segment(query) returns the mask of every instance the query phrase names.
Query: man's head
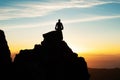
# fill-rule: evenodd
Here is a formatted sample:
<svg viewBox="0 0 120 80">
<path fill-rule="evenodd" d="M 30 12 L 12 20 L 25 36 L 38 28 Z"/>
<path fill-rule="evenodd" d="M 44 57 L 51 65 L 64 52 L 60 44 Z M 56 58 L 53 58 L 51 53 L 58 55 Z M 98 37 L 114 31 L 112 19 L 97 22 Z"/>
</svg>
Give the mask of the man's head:
<svg viewBox="0 0 120 80">
<path fill-rule="evenodd" d="M 58 23 L 59 22 L 62 20 L 58 19 Z"/>
</svg>

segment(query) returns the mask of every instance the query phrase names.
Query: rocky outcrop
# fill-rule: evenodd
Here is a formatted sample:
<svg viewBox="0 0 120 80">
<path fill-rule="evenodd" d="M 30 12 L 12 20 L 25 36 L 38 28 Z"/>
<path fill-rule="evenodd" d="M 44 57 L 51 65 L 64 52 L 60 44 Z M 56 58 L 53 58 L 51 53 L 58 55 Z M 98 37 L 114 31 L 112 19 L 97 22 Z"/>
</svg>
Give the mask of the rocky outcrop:
<svg viewBox="0 0 120 80">
<path fill-rule="evenodd" d="M 1 30 L 0 31 L 0 65 L 6 65 L 11 63 L 11 54 L 8 46 L 4 32 Z"/>
<path fill-rule="evenodd" d="M 4 32 L 1 29 L 0 31 L 0 79 L 3 80 L 1 79 L 7 80 L 9 77 L 9 79 L 18 80 L 89 80 L 90 76 L 88 71 L 87 64 L 84 58 L 82 57 L 78 57 L 77 53 L 73 52 L 72 50 L 63 39 L 62 31 L 53 31 L 43 34 L 43 36 L 44 40 L 39 44 L 36 44 L 33 49 L 29 49 L 21 50 L 19 54 L 16 55 L 14 60 L 13 63 L 10 56 L 11 54 L 7 43 Z"/>
<path fill-rule="evenodd" d="M 36 44 L 34 47 L 34 49 L 28 50 L 21 50 L 19 54 L 17 54 L 14 61 L 14 65 L 15 73 L 17 77 L 16 79 L 20 79 L 39 80 L 79 80 L 89 80 L 90 76 L 87 68 L 87 64 L 84 58 L 82 57 L 78 57 L 78 55 L 74 52 L 72 50 L 63 39 L 63 36 L 61 31 L 53 31 L 43 34 L 44 40 L 40 43 L 42 44 Z"/>
<path fill-rule="evenodd" d="M 7 43 L 5 35 L 3 30 L 0 30 L 0 78 L 1 80 L 4 79 L 4 80 L 9 79 L 7 78 L 11 76 L 10 75 L 12 68 L 11 69 L 12 63 L 11 54 Z"/>
</svg>

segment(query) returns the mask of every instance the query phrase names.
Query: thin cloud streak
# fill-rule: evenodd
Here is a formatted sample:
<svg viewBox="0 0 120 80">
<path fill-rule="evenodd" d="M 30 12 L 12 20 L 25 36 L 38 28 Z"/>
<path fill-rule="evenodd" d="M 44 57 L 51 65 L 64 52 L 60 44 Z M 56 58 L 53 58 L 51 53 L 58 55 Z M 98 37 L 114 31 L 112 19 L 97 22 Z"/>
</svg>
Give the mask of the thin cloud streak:
<svg viewBox="0 0 120 80">
<path fill-rule="evenodd" d="M 54 22 L 52 21 L 50 22 L 45 22 L 39 23 L 41 22 L 37 23 L 32 24 L 34 23 L 30 24 L 32 23 L 28 24 L 16 25 L 9 25 L 9 27 L 1 27 L 1 29 L 6 30 L 19 29 L 23 29 L 32 28 L 43 27 L 51 25 L 54 25 Z"/>
<path fill-rule="evenodd" d="M 96 16 L 87 18 L 79 19 L 65 20 L 64 19 L 64 24 L 71 24 L 75 23 L 88 22 L 96 21 L 108 19 L 120 18 L 120 15 L 115 15 L 117 16 Z M 19 29 L 28 28 L 32 28 L 43 27 L 51 25 L 55 25 L 55 22 L 53 21 L 51 21 L 47 22 L 47 21 L 43 23 L 38 22 L 40 23 L 31 24 L 17 25 L 9 25 L 9 27 L 0 27 L 6 30 L 15 29 Z"/>
<path fill-rule="evenodd" d="M 116 18 L 120 18 L 120 15 L 115 15 L 117 16 L 96 16 L 88 18 L 79 19 L 69 20 L 65 20 L 67 21 L 63 22 L 67 24 L 72 23 L 85 22 L 95 21 L 99 20 L 110 19 Z"/>
<path fill-rule="evenodd" d="M 0 20 L 7 20 L 15 18 L 23 18 L 38 17 L 48 15 L 48 14 L 58 10 L 69 8 L 88 8 L 93 7 L 99 5 L 113 3 L 118 3 L 114 1 L 115 2 L 111 1 L 106 1 L 106 2 L 104 1 L 100 1 L 96 0 L 92 1 L 80 0 L 72 0 L 67 2 L 63 1 L 65 2 L 62 1 L 58 3 L 59 2 L 50 2 L 50 3 L 48 2 L 44 3 L 46 2 L 42 3 L 38 2 L 39 3 L 33 3 L 17 4 L 13 4 L 14 7 L 11 7 L 7 8 L 9 7 L 0 8 Z"/>
</svg>

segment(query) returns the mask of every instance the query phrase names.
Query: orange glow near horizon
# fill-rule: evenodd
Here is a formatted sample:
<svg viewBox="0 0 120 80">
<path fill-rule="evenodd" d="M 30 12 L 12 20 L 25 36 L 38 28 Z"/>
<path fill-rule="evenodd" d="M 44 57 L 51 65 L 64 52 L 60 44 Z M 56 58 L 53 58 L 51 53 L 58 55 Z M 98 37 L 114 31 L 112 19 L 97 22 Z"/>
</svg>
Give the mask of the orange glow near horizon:
<svg viewBox="0 0 120 80">
<path fill-rule="evenodd" d="M 120 63 L 119 65 L 120 59 L 120 54 L 94 54 L 84 53 L 86 54 L 82 53 L 84 54 L 80 53 L 77 55 L 80 56 L 84 57 L 86 61 L 89 68 L 115 68 L 120 67 Z"/>
<path fill-rule="evenodd" d="M 9 48 L 11 52 L 11 54 L 14 54 L 12 55 L 17 54 L 21 51 L 19 50 L 29 49 L 33 49 L 34 46 L 29 45 L 31 44 L 27 45 L 21 44 L 20 43 L 18 44 L 10 45 Z"/>
<path fill-rule="evenodd" d="M 114 68 L 120 66 L 119 62 L 120 56 L 119 52 L 120 52 L 118 48 L 111 49 L 113 48 L 109 49 L 97 49 L 83 48 L 79 48 L 75 46 L 71 47 L 70 47 L 73 51 L 77 53 L 80 58 L 80 56 L 84 57 L 88 65 L 88 67 L 93 68 L 97 68 L 95 67 L 100 68 Z M 26 45 L 22 46 L 24 45 L 20 44 L 18 45 L 10 45 L 10 48 L 12 60 L 14 60 L 15 56 L 15 54 L 18 54 L 20 50 L 29 49 L 33 49 L 34 46 Z M 114 63 L 114 65 L 112 64 L 110 63 Z"/>
<path fill-rule="evenodd" d="M 87 62 L 88 63 L 88 67 L 95 67 L 99 68 L 104 67 L 115 67 L 120 66 L 119 63 L 120 59 L 119 61 L 120 57 L 119 58 L 120 54 L 120 45 L 118 44 L 106 43 L 106 44 L 103 42 L 102 41 L 98 43 L 97 42 L 87 43 L 86 43 L 82 41 L 69 40 L 71 41 L 65 41 L 68 45 L 73 51 L 74 52 L 78 54 L 78 56 L 83 56 Z M 29 39 L 22 41 L 15 42 L 15 40 L 10 41 L 8 37 L 8 39 L 9 45 L 8 43 L 11 52 L 11 56 L 13 60 L 15 56 L 15 54 L 17 54 L 21 51 L 19 50 L 29 49 L 33 49 L 35 44 L 38 42 L 41 42 L 42 40 L 41 38 L 41 41 L 37 40 L 35 40 L 31 42 Z M 115 65 L 110 64 L 112 63 Z M 74 42 L 69 42 L 72 41 Z"/>
<path fill-rule="evenodd" d="M 73 47 L 70 47 L 74 52 L 79 54 L 80 53 L 88 53 L 92 54 L 90 53 L 95 54 L 101 54 L 99 53 L 108 54 L 119 54 L 120 53 L 120 49 L 118 45 L 118 47 L 113 47 L 99 48 L 90 48 L 80 47 L 80 48 L 76 46 L 71 46 Z M 12 54 L 20 53 L 19 52 L 20 50 L 25 49 L 33 49 L 35 44 L 34 45 L 28 44 L 30 45 L 18 44 L 11 45 L 13 44 L 9 45 L 11 53 Z M 69 45 L 68 44 L 68 46 L 69 46 Z"/>
</svg>

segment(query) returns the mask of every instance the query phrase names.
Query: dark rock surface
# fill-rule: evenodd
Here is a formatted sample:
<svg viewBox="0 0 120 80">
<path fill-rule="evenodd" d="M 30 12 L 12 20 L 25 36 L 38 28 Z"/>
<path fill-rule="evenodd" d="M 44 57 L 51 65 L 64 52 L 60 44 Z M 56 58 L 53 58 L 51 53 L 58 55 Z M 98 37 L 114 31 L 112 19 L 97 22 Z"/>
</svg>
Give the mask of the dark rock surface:
<svg viewBox="0 0 120 80">
<path fill-rule="evenodd" d="M 14 61 L 12 63 L 12 67 L 11 69 L 11 64 L 10 51 L 6 41 L 5 36 L 3 31 L 0 31 L 0 65 L 8 64 L 7 69 L 6 68 L 7 72 L 5 72 L 13 77 L 13 78 L 10 79 L 17 80 L 88 80 L 90 79 L 90 75 L 88 71 L 87 64 L 84 58 L 82 57 L 78 57 L 77 53 L 73 52 L 72 50 L 63 39 L 62 31 L 53 31 L 43 34 L 43 36 L 44 40 L 40 43 L 42 44 L 36 44 L 33 49 L 31 49 L 21 50 L 19 54 L 16 54 Z M 11 71 L 12 75 L 10 73 Z M 8 76 L 7 74 L 6 76 Z"/>
</svg>

